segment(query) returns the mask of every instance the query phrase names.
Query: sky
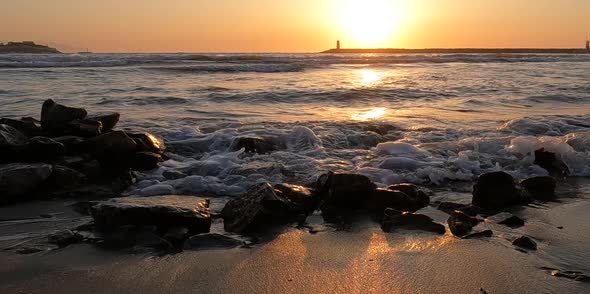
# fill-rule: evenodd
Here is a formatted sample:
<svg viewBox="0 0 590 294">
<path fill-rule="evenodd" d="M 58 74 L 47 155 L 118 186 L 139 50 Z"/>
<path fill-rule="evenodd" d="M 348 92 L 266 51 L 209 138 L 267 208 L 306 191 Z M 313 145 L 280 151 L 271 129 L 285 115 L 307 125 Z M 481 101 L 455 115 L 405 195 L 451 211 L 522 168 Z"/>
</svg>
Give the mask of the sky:
<svg viewBox="0 0 590 294">
<path fill-rule="evenodd" d="M 590 38 L 590 0 L 0 0 L 0 42 L 29 40 L 52 45 L 63 51 L 124 52 L 316 52 L 335 47 L 336 39 L 340 39 L 344 48 L 455 48 L 459 47 L 480 48 L 534 47 L 545 48 L 572 48 L 583 47 L 586 39 Z"/>
</svg>

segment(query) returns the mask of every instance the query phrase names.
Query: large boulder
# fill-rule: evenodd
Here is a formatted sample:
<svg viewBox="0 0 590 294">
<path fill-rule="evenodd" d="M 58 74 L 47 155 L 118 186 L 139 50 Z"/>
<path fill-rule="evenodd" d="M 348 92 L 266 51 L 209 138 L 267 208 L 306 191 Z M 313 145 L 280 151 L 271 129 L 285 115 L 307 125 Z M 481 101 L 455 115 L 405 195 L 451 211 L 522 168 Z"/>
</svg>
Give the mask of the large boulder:
<svg viewBox="0 0 590 294">
<path fill-rule="evenodd" d="M 4 203 L 33 198 L 35 192 L 51 175 L 53 170 L 51 165 L 39 163 L 34 164 L 12 163 L 10 164 L 0 165 L 0 203 Z"/>
<path fill-rule="evenodd" d="M 64 145 L 66 154 L 76 154 L 82 151 L 83 151 L 81 147 L 85 140 L 85 139 L 79 136 L 59 136 L 61 137 L 57 137 L 51 138 L 55 141 L 60 143 Z"/>
<path fill-rule="evenodd" d="M 545 176 L 541 176 L 539 177 L 535 177 L 524 180 L 521 183 L 521 185 L 531 198 L 542 200 L 550 200 L 555 198 L 556 181 L 553 177 Z"/>
<path fill-rule="evenodd" d="M 85 184 L 88 180 L 86 176 L 80 172 L 71 168 L 63 166 L 57 165 L 52 165 L 53 172 L 51 176 L 47 182 L 47 186 L 57 190 L 61 190 L 79 187 Z"/>
<path fill-rule="evenodd" d="M 392 209 L 386 209 L 381 223 L 382 230 L 385 232 L 391 232 L 397 229 L 414 230 L 419 230 L 437 233 L 438 234 L 444 234 L 446 230 L 444 225 L 434 222 L 433 219 L 425 215 L 412 213 L 406 213 Z"/>
<path fill-rule="evenodd" d="M 78 136 L 85 137 L 94 137 L 99 135 L 102 133 L 103 129 L 102 123 L 99 121 L 90 120 L 86 119 L 78 119 L 80 120 L 75 120 L 68 123 L 64 128 L 62 133 L 65 134 Z"/>
<path fill-rule="evenodd" d="M 367 203 L 370 199 L 376 189 L 376 185 L 366 176 L 357 174 L 335 173 L 331 173 L 326 176 L 321 176 L 319 180 L 324 181 L 325 188 L 322 190 L 328 190 L 324 197 L 324 206 L 329 206 L 339 208 L 361 209 L 365 208 Z"/>
<path fill-rule="evenodd" d="M 477 218 L 470 216 L 461 211 L 453 211 L 447 221 L 450 230 L 451 230 L 452 234 L 459 237 L 463 237 L 469 234 L 474 226 L 475 226 L 480 222 Z"/>
<path fill-rule="evenodd" d="M 17 120 L 5 118 L 1 118 L 3 119 L 0 119 L 0 124 L 8 125 L 14 128 L 25 135 L 29 137 L 41 136 L 42 132 L 41 128 L 35 123 L 30 121 Z"/>
<path fill-rule="evenodd" d="M 274 186 L 275 193 L 293 205 L 299 207 L 298 210 L 305 211 L 312 211 L 316 209 L 319 203 L 319 199 L 309 188 L 297 185 L 291 184 L 281 183 Z"/>
<path fill-rule="evenodd" d="M 310 208 L 305 205 L 314 201 L 312 200 L 307 200 L 306 197 L 312 198 L 311 194 L 301 193 L 297 193 L 292 189 L 286 193 L 284 192 L 285 186 L 281 186 L 276 190 L 268 183 L 263 183 L 252 187 L 244 194 L 231 200 L 226 204 L 221 213 L 226 231 L 241 233 L 256 230 L 257 226 L 291 219 L 296 216 L 308 213 Z"/>
<path fill-rule="evenodd" d="M 120 118 L 120 114 L 116 112 L 113 112 L 109 113 L 103 113 L 89 114 L 86 118 L 86 120 L 91 121 L 100 122 L 102 127 L 103 132 L 104 131 L 109 131 L 113 129 L 116 125 L 118 122 Z"/>
<path fill-rule="evenodd" d="M 110 167 L 127 166 L 131 155 L 137 150 L 137 143 L 132 139 L 123 131 L 114 131 L 93 138 L 87 139 L 83 144 L 83 148 L 89 153 L 99 160 L 103 164 Z"/>
<path fill-rule="evenodd" d="M 41 124 L 43 131 L 52 134 L 58 134 L 63 133 L 64 129 L 67 129 L 69 123 L 75 120 L 80 120 L 85 118 L 87 114 L 86 110 L 81 108 L 75 108 L 62 105 L 57 103 L 50 99 L 49 99 L 44 102 L 42 106 L 41 117 Z"/>
<path fill-rule="evenodd" d="M 472 204 L 487 209 L 499 209 L 508 206 L 526 203 L 527 199 L 523 197 L 516 185 L 513 177 L 505 172 L 490 172 L 492 173 L 481 174 L 473 188 L 473 193 Z"/>
<path fill-rule="evenodd" d="M 156 226 L 164 230 L 173 227 L 184 227 L 188 229 L 191 234 L 205 233 L 210 231 L 211 221 L 209 207 L 209 200 L 198 197 L 190 196 L 173 196 L 138 197 L 131 197 L 117 198 L 101 202 L 90 209 L 91 214 L 95 221 L 96 226 L 100 229 L 108 231 L 118 227 L 127 225 L 146 226 L 152 225 Z"/>
</svg>

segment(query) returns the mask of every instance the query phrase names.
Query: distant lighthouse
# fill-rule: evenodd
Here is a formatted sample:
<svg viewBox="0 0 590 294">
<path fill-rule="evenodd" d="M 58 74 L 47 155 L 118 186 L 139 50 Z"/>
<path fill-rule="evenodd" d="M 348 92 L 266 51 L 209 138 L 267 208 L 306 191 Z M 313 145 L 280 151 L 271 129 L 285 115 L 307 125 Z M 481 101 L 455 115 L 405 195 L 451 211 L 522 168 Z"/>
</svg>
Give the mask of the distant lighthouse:
<svg viewBox="0 0 590 294">
<path fill-rule="evenodd" d="M 337 50 L 341 49 L 340 44 L 340 40 L 337 40 L 336 45 L 336 49 L 339 49 Z"/>
</svg>

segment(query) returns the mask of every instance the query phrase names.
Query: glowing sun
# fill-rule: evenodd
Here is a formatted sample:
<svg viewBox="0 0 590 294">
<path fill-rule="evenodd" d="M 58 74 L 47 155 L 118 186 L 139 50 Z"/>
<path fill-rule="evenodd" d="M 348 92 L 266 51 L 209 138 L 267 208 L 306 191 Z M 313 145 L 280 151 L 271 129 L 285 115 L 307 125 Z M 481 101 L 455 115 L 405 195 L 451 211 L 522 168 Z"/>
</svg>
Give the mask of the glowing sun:
<svg viewBox="0 0 590 294">
<path fill-rule="evenodd" d="M 395 0 L 343 0 L 340 5 L 341 11 L 339 16 L 342 30 L 344 43 L 355 46 L 364 47 L 386 47 L 399 27 L 401 18 L 401 9 L 400 2 Z"/>
</svg>

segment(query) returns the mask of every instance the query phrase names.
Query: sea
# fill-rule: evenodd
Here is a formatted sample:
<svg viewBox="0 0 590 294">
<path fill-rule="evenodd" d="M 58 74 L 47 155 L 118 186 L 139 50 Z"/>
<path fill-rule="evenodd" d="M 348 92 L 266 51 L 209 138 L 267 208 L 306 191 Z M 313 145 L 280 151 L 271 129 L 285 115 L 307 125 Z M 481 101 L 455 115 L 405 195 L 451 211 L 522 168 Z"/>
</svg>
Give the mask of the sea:
<svg viewBox="0 0 590 294">
<path fill-rule="evenodd" d="M 566 164 L 571 177 L 590 177 L 590 54 L 571 55 L 547 54 L 400 54 L 180 54 L 120 54 L 0 55 L 0 118 L 39 117 L 42 102 L 48 98 L 69 106 L 83 107 L 90 112 L 118 112 L 122 115 L 118 128 L 147 131 L 164 140 L 171 158 L 155 170 L 138 174 L 138 180 L 127 193 L 135 195 L 183 194 L 229 197 L 241 194 L 254 184 L 264 182 L 311 185 L 320 174 L 328 171 L 364 174 L 380 186 L 408 182 L 435 187 L 450 187 L 457 183 L 470 183 L 482 173 L 504 169 L 518 179 L 549 174 L 546 170 L 534 164 L 534 151 L 541 148 L 555 153 Z M 272 143 L 277 148 L 269 154 L 249 154 L 235 148 L 236 138 L 255 137 Z"/>
</svg>

